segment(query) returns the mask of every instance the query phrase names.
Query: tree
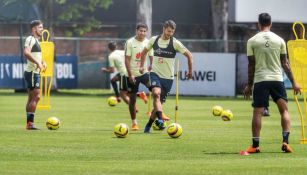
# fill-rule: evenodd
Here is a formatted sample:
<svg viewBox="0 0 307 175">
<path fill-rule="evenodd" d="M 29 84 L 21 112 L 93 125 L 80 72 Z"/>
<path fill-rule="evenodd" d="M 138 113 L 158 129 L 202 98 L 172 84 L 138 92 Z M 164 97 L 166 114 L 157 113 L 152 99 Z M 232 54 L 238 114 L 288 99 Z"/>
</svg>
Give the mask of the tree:
<svg viewBox="0 0 307 175">
<path fill-rule="evenodd" d="M 136 1 L 137 5 L 137 10 L 136 14 L 137 18 L 137 22 L 141 22 L 147 24 L 148 28 L 147 35 L 148 37 L 151 36 L 152 20 L 152 0 L 138 0 Z"/>
<path fill-rule="evenodd" d="M 70 36 L 75 35 L 83 35 L 86 33 L 91 31 L 92 29 L 101 27 L 101 22 L 95 18 L 95 12 L 101 9 L 106 9 L 114 2 L 111 0 L 26 0 L 30 4 L 36 5 L 41 12 L 41 18 L 45 24 L 49 27 L 49 29 L 53 34 L 53 27 L 64 24 L 70 26 L 71 30 L 66 32 L 66 35 Z M 25 0 L 2 0 L 4 5 L 9 5 L 13 3 L 20 3 Z M 58 14 L 54 14 L 55 11 Z"/>
<path fill-rule="evenodd" d="M 211 0 L 212 17 L 213 31 L 213 35 L 214 39 L 218 39 L 223 40 L 222 44 L 218 43 L 216 44 L 217 48 L 221 51 L 228 52 L 228 0 Z"/>
</svg>

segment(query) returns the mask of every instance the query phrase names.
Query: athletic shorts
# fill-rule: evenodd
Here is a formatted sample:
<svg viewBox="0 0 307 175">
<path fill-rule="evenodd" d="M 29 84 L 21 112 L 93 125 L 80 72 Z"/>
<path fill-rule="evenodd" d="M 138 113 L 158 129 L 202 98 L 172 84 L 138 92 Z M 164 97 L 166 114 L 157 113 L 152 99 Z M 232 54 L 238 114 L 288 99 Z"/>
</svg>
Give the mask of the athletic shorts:
<svg viewBox="0 0 307 175">
<path fill-rule="evenodd" d="M 268 107 L 269 105 L 269 96 L 271 96 L 271 97 L 275 103 L 280 99 L 284 99 L 287 103 L 287 96 L 285 87 L 283 82 L 277 81 L 262 81 L 264 82 L 259 82 L 254 84 L 253 91 L 253 101 L 252 106 L 255 107 Z"/>
<path fill-rule="evenodd" d="M 150 74 L 146 73 L 140 76 L 136 77 L 135 78 L 135 83 L 133 84 L 130 82 L 128 77 L 126 76 L 121 76 L 120 86 L 120 90 L 126 91 L 130 93 L 136 93 L 138 92 L 139 84 L 141 83 L 147 87 L 149 87 L 149 75 Z"/>
<path fill-rule="evenodd" d="M 27 88 L 31 90 L 35 89 L 39 89 L 40 87 L 40 74 L 36 73 L 32 72 L 34 71 L 29 72 L 25 71 L 24 74 L 24 78 L 26 82 L 27 86 Z"/>
<path fill-rule="evenodd" d="M 160 99 L 161 103 L 163 103 L 165 102 L 168 95 L 172 87 L 173 81 L 173 79 L 168 79 L 160 78 L 156 73 L 150 72 L 150 90 L 155 87 L 159 87 L 161 88 L 161 92 Z"/>
</svg>

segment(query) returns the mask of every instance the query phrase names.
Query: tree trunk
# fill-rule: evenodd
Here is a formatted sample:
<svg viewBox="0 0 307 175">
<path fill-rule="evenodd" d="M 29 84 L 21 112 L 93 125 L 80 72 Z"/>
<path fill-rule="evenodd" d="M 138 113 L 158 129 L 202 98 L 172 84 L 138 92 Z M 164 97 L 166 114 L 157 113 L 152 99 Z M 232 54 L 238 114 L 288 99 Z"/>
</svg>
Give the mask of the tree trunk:
<svg viewBox="0 0 307 175">
<path fill-rule="evenodd" d="M 147 35 L 149 37 L 151 36 L 152 26 L 152 0 L 137 0 L 137 10 L 136 14 L 137 18 L 137 23 L 141 22 L 147 24 L 148 28 Z"/>
<path fill-rule="evenodd" d="M 217 48 L 217 50 L 221 51 L 228 52 L 228 0 L 211 0 L 212 17 L 213 31 L 213 35 L 214 39 L 221 40 L 224 42 L 218 43 L 216 44 Z"/>
</svg>

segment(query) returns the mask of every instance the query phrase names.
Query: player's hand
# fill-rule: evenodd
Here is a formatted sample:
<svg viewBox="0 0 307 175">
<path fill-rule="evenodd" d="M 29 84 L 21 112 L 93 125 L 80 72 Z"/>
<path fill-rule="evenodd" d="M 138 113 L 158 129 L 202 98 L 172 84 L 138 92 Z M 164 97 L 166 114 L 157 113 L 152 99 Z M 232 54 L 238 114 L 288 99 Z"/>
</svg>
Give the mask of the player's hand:
<svg viewBox="0 0 307 175">
<path fill-rule="evenodd" d="M 292 87 L 294 91 L 294 95 L 301 94 L 301 90 L 300 86 L 296 83 L 294 82 L 292 86 Z"/>
<path fill-rule="evenodd" d="M 252 86 L 251 88 L 248 84 L 244 89 L 243 91 L 244 97 L 244 99 L 250 99 L 250 96 L 252 92 Z"/>
<path fill-rule="evenodd" d="M 186 73 L 185 78 L 188 80 L 192 78 L 192 71 L 190 71 Z M 177 76 L 179 76 L 178 74 Z"/>
<path fill-rule="evenodd" d="M 148 66 L 148 68 L 147 68 L 149 72 L 152 70 L 152 66 L 150 66 L 152 65 Z"/>
<path fill-rule="evenodd" d="M 134 76 L 129 76 L 129 81 L 131 84 L 135 84 L 135 80 L 136 81 Z"/>
<path fill-rule="evenodd" d="M 107 72 L 107 70 L 104 66 L 103 68 L 102 66 L 101 71 L 106 72 Z"/>
<path fill-rule="evenodd" d="M 144 74 L 144 67 L 140 67 L 139 70 L 140 73 L 143 74 Z"/>
<path fill-rule="evenodd" d="M 45 61 L 42 62 L 42 67 L 43 67 L 41 71 L 44 72 L 47 70 L 47 65 Z"/>
<path fill-rule="evenodd" d="M 38 62 L 40 63 L 37 63 L 37 68 L 39 71 L 39 72 L 43 71 L 43 67 L 42 63 Z"/>
</svg>

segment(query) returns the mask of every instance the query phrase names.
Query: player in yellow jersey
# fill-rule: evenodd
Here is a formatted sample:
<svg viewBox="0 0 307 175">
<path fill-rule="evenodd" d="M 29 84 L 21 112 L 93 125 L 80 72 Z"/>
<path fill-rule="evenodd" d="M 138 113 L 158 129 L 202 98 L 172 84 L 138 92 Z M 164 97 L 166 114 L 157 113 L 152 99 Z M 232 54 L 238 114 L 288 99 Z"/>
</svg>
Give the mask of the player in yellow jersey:
<svg viewBox="0 0 307 175">
<path fill-rule="evenodd" d="M 30 26 L 32 34 L 32 35 L 27 37 L 25 42 L 24 49 L 24 54 L 27 59 L 27 65 L 24 73 L 24 77 L 27 84 L 28 92 L 28 98 L 26 106 L 26 110 L 27 120 L 26 129 L 31 130 L 37 130 L 37 129 L 34 124 L 34 116 L 38 102 L 40 98 L 40 73 L 45 71 L 47 67 L 46 63 L 42 61 L 42 56 L 40 44 L 39 40 L 42 34 L 43 28 L 43 23 L 39 20 L 33 20 L 35 21 L 31 21 Z"/>
<path fill-rule="evenodd" d="M 281 116 L 282 134 L 283 139 L 282 146 L 282 151 L 287 152 L 293 152 L 289 145 L 290 123 L 290 118 L 287 105 L 287 96 L 283 80 L 283 71 L 285 72 L 291 82 L 295 94 L 300 93 L 300 87 L 295 81 L 287 58 L 286 45 L 283 39 L 274 33 L 270 31 L 272 25 L 271 16 L 267 13 L 260 13 L 258 20 L 258 26 L 261 31 L 247 41 L 248 69 L 248 83 L 244 90 L 244 95 L 247 100 L 252 92 L 253 98 L 252 104 L 253 108 L 252 131 L 252 144 L 246 151 L 249 153 L 257 153 L 261 151 L 259 147 L 261 124 L 261 120 L 264 108 L 268 107 L 269 101 L 269 96 L 271 96 L 273 100 L 277 105 Z"/>
<path fill-rule="evenodd" d="M 140 83 L 145 84 L 143 85 L 148 86 L 148 80 L 149 75 L 146 73 L 140 73 L 139 71 L 141 60 L 141 53 L 143 49 L 144 49 L 148 42 L 146 35 L 148 28 L 146 24 L 139 23 L 136 27 L 136 35 L 133 37 L 127 40 L 125 46 L 125 63 L 127 70 L 128 75 L 127 82 L 127 86 L 126 88 L 129 93 L 130 97 L 130 101 L 129 108 L 130 114 L 132 121 L 132 130 L 137 130 L 139 129 L 137 124 L 136 115 L 136 100 L 138 89 Z M 150 64 L 151 66 L 153 52 L 152 54 L 152 52 L 148 54 L 150 58 Z M 144 92 L 140 94 L 140 97 L 147 98 L 145 93 Z M 150 65 L 149 68 L 150 70 Z"/>
<path fill-rule="evenodd" d="M 121 87 L 123 87 L 125 82 L 120 80 L 123 80 L 127 75 L 127 73 L 125 64 L 125 60 L 124 51 L 122 50 L 117 50 L 116 47 L 117 47 L 115 42 L 110 42 L 108 45 L 108 47 L 110 51 L 110 53 L 108 57 L 109 65 L 109 67 L 104 67 L 100 69 L 105 72 L 111 73 L 115 72 L 115 68 L 118 72 L 111 80 L 111 84 L 115 93 L 116 97 L 118 102 L 120 102 L 120 95 L 126 104 L 129 104 L 129 97 L 126 90 Z M 120 81 L 120 92 L 118 92 L 117 80 L 118 81 Z"/>
<path fill-rule="evenodd" d="M 149 133 L 152 124 L 157 117 L 156 123 L 160 129 L 164 129 L 163 121 L 162 116 L 162 103 L 164 103 L 168 94 L 170 91 L 173 83 L 174 75 L 175 58 L 176 52 L 180 52 L 187 58 L 188 62 L 188 71 L 185 78 L 190 79 L 192 76 L 192 55 L 190 51 L 178 40 L 173 36 L 176 26 L 175 22 L 171 20 L 167 20 L 163 25 L 163 33 L 160 35 L 152 37 L 147 45 L 142 52 L 142 57 L 140 69 L 140 72 L 144 72 L 144 65 L 146 53 L 153 48 L 154 54 L 152 66 L 152 70 L 150 73 L 150 89 L 153 95 L 153 103 L 154 109 L 148 122 L 144 130 L 145 133 Z"/>
</svg>

